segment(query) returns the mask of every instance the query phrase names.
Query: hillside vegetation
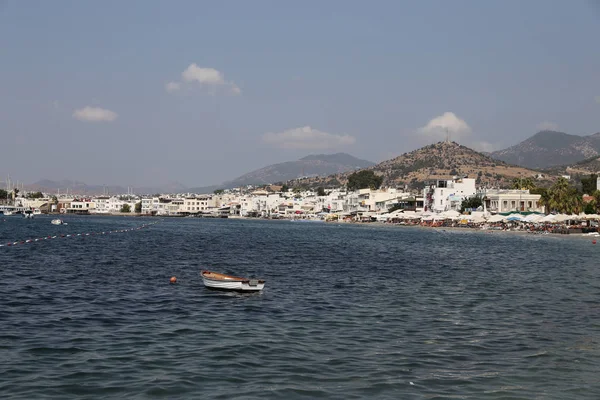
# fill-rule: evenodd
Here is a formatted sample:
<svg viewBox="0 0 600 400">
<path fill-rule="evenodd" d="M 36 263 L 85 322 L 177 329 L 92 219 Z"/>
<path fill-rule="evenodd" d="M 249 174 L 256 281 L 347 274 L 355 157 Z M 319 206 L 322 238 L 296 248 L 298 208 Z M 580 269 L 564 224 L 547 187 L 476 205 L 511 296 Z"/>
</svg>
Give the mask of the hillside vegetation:
<svg viewBox="0 0 600 400">
<path fill-rule="evenodd" d="M 546 174 L 541 178 L 538 171 L 508 164 L 454 142 L 439 142 L 396 157 L 373 166 L 368 169 L 383 177 L 383 186 L 418 188 L 423 186 L 424 182 L 440 179 L 449 179 L 455 176 L 475 178 L 479 186 L 492 187 L 510 187 L 515 178 L 532 177 L 538 186 L 549 186 L 554 178 Z M 345 184 L 350 173 L 334 174 L 324 178 L 310 178 L 298 180 L 290 184 L 303 184 L 309 186 L 325 186 L 337 183 Z"/>
</svg>

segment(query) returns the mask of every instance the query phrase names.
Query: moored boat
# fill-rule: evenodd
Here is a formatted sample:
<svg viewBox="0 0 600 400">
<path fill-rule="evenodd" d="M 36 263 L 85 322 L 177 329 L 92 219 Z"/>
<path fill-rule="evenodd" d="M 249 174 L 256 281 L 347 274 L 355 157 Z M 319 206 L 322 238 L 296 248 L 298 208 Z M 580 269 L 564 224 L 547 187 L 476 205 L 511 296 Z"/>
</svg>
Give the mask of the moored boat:
<svg viewBox="0 0 600 400">
<path fill-rule="evenodd" d="M 64 223 L 62 219 L 54 219 L 50 221 L 52 222 L 51 223 L 55 225 L 63 225 Z"/>
<path fill-rule="evenodd" d="M 205 286 L 212 289 L 236 291 L 246 292 L 259 291 L 263 289 L 265 284 L 265 280 L 259 279 L 252 279 L 228 275 L 205 270 L 201 272 L 201 274 Z"/>
</svg>

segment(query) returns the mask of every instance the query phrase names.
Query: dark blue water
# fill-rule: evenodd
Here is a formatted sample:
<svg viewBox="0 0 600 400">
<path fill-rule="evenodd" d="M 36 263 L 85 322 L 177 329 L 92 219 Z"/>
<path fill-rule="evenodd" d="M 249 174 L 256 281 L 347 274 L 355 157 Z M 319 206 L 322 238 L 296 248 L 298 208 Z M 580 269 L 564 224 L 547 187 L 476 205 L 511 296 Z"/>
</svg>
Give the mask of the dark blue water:
<svg viewBox="0 0 600 400">
<path fill-rule="evenodd" d="M 257 398 L 521 399 L 600 399 L 600 248 L 585 239 L 407 228 L 237 220 L 167 219 L 149 228 L 116 234 L 54 239 L 0 249 L 0 399 L 124 398 Z M 29 220 L 13 217 L 0 220 L 0 243 L 43 236 L 126 229 L 157 220 L 141 218 L 95 217 L 67 217 L 68 226 L 52 226 L 48 217 Z M 267 279 L 263 294 L 244 295 L 210 291 L 204 287 L 198 273 L 203 268 Z M 171 286 L 168 279 L 174 275 L 180 283 Z"/>
</svg>

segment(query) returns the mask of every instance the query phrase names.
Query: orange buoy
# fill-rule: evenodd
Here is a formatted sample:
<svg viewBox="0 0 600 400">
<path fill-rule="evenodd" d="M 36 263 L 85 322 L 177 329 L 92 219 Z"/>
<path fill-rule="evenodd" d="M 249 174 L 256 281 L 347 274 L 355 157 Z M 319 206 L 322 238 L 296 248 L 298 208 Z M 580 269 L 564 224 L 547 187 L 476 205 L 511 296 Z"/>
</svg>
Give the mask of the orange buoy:
<svg viewBox="0 0 600 400">
<path fill-rule="evenodd" d="M 170 278 L 170 283 L 173 284 L 177 282 L 177 278 L 174 276 Z"/>
<path fill-rule="evenodd" d="M 594 241 L 593 239 L 592 244 L 596 244 L 597 243 L 595 239 Z"/>
</svg>

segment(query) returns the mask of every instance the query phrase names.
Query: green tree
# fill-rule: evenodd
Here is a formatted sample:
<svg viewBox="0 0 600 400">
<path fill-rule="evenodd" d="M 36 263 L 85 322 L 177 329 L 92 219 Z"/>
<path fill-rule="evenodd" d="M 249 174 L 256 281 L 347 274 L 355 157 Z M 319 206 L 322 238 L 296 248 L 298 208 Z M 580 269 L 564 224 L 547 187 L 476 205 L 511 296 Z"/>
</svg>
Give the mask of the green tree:
<svg viewBox="0 0 600 400">
<path fill-rule="evenodd" d="M 26 198 L 31 199 L 39 199 L 44 197 L 42 192 L 38 192 L 40 191 L 36 192 L 31 192 L 26 195 Z"/>
<path fill-rule="evenodd" d="M 379 188 L 383 182 L 383 177 L 376 175 L 373 171 L 369 170 L 363 170 L 351 174 L 348 178 L 347 189 L 351 191 L 368 188 L 375 189 Z"/>
<path fill-rule="evenodd" d="M 461 210 L 459 211 L 463 212 L 467 209 L 476 209 L 484 204 L 481 197 L 477 195 L 475 195 L 468 198 L 466 198 L 462 201 L 461 206 Z"/>
<path fill-rule="evenodd" d="M 6 200 L 8 196 L 8 192 L 6 190 L 0 189 L 0 201 L 2 200 Z"/>
<path fill-rule="evenodd" d="M 123 204 L 120 210 L 121 213 L 130 213 L 131 211 L 131 206 L 130 208 L 129 204 Z"/>
<path fill-rule="evenodd" d="M 141 213 L 142 209 L 142 203 L 141 201 L 136 203 L 134 209 L 135 213 Z"/>
<path fill-rule="evenodd" d="M 595 200 L 592 200 L 585 204 L 583 211 L 586 214 L 592 214 L 596 213 L 596 204 Z"/>
<path fill-rule="evenodd" d="M 572 214 L 581 212 L 583 208 L 583 201 L 581 193 L 574 187 L 570 185 L 569 181 L 565 178 L 561 177 L 549 188 L 545 197 L 541 199 L 541 203 L 546 206 L 546 211 L 551 212 L 555 211 L 561 213 Z"/>
<path fill-rule="evenodd" d="M 549 193 L 548 189 L 536 187 L 536 188 L 530 190 L 531 195 L 532 194 L 539 194 L 540 196 L 539 205 L 543 206 L 544 208 L 545 213 L 549 213 L 548 205 L 549 199 Z"/>
<path fill-rule="evenodd" d="M 581 178 L 582 193 L 586 194 L 591 195 L 598 189 L 597 186 L 597 181 L 598 175 L 596 174 L 590 174 L 589 177 L 585 177 Z"/>
<path fill-rule="evenodd" d="M 595 190 L 591 195 L 599 206 L 600 206 L 600 190 Z"/>
<path fill-rule="evenodd" d="M 317 196 L 326 196 L 326 193 L 323 187 L 318 187 L 317 190 Z"/>
<path fill-rule="evenodd" d="M 532 178 L 529 177 L 525 178 L 519 177 L 521 178 L 515 178 L 513 181 L 512 185 L 512 189 L 521 189 L 530 190 L 535 188 L 535 185 Z"/>
<path fill-rule="evenodd" d="M 287 184 L 283 184 L 281 190 L 282 193 L 287 193 L 289 189 L 288 185 Z"/>
<path fill-rule="evenodd" d="M 215 196 L 216 195 L 220 195 L 224 193 L 224 190 L 222 189 L 218 189 L 214 191 Z"/>
</svg>

